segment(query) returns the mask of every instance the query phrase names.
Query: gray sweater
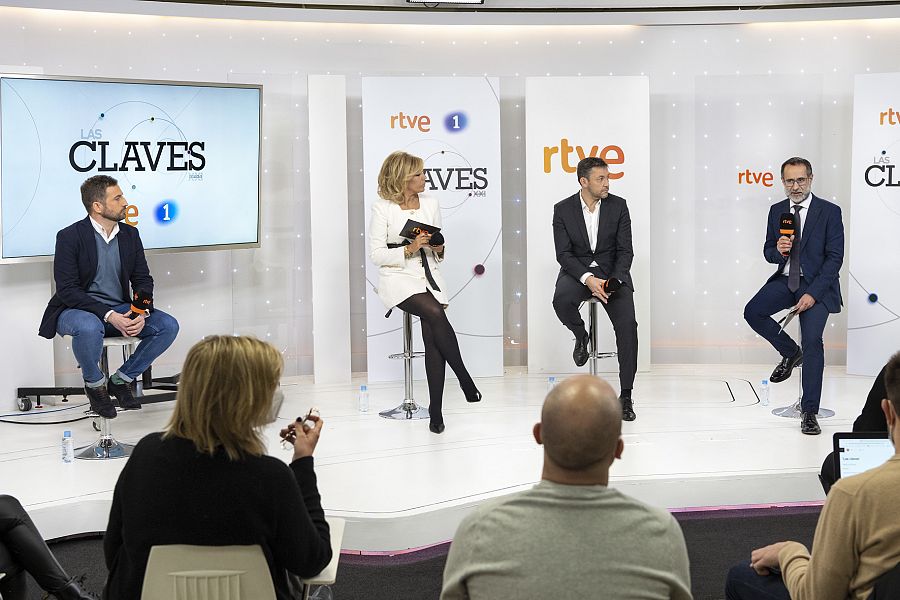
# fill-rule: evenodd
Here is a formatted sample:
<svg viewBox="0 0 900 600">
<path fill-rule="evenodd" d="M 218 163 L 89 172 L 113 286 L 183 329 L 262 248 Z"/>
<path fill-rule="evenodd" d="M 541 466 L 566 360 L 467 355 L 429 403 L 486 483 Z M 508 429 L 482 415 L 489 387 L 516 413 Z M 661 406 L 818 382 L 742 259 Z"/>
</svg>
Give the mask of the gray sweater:
<svg viewBox="0 0 900 600">
<path fill-rule="evenodd" d="M 441 600 L 473 599 L 518 600 L 562 598 L 573 599 L 645 600 L 691 600 L 688 556 L 683 536 L 678 524 L 668 512 L 644 504 L 606 486 L 563 485 L 543 480 L 530 490 L 505 497 L 481 506 L 462 521 L 452 543 L 445 569 Z"/>
</svg>

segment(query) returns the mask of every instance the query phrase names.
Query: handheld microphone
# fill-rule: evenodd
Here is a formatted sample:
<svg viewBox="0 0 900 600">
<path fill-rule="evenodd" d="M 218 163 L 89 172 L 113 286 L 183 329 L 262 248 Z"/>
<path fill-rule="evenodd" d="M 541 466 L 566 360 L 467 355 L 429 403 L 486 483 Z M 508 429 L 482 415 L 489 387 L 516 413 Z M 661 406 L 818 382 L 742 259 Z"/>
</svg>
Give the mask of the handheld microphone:
<svg viewBox="0 0 900 600">
<path fill-rule="evenodd" d="M 618 290 L 622 287 L 623 283 L 619 280 L 611 277 L 605 281 L 604 286 L 604 291 L 609 295 Z"/>
<path fill-rule="evenodd" d="M 429 246 L 442 246 L 445 242 L 443 234 L 439 231 L 432 235 L 429 242 Z"/>
<path fill-rule="evenodd" d="M 152 294 L 149 292 L 144 290 L 140 290 L 133 293 L 133 298 L 131 304 L 131 311 L 128 315 L 128 318 L 134 319 L 139 315 L 146 315 L 149 309 L 152 308 Z"/>
<path fill-rule="evenodd" d="M 790 212 L 781 213 L 780 220 L 779 231 L 781 236 L 791 237 L 791 236 L 795 235 L 796 225 L 794 214 Z M 789 253 L 781 253 L 785 257 L 789 255 Z"/>
</svg>

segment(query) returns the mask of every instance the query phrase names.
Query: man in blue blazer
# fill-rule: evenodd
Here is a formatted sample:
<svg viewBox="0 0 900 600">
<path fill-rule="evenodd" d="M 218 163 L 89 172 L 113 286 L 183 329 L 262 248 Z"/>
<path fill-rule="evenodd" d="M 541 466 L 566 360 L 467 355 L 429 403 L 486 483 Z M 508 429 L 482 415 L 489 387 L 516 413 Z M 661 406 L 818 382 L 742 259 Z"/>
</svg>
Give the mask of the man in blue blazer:
<svg viewBox="0 0 900 600">
<path fill-rule="evenodd" d="M 609 173 L 607 163 L 598 157 L 586 157 L 579 162 L 576 171 L 581 190 L 554 205 L 553 226 L 556 256 L 561 268 L 556 283 L 553 306 L 559 319 L 575 336 L 573 359 L 577 366 L 583 366 L 588 360 L 588 335 L 579 311 L 579 304 L 595 296 L 602 302 L 614 328 L 619 366 L 620 394 L 624 420 L 633 421 L 636 417 L 633 407 L 632 391 L 637 365 L 638 348 L 637 327 L 633 297 L 634 289 L 630 271 L 633 259 L 631 220 L 625 199 L 609 193 Z"/>
<path fill-rule="evenodd" d="M 820 403 L 824 363 L 823 333 L 829 313 L 839 313 L 843 304 L 838 280 L 844 253 L 844 232 L 840 207 L 810 193 L 813 176 L 810 161 L 794 156 L 781 166 L 782 180 L 788 197 L 770 207 L 764 253 L 767 261 L 777 265 L 777 270 L 745 307 L 744 316 L 749 325 L 761 336 L 770 342 L 783 358 L 769 378 L 774 384 L 786 380 L 797 365 L 804 364 L 801 428 L 802 433 L 812 435 L 822 433 L 816 418 Z M 799 346 L 770 316 L 789 307 L 798 310 L 802 340 Z M 795 222 L 795 234 L 791 236 L 780 235 L 781 217 L 785 213 L 793 213 Z"/>
<path fill-rule="evenodd" d="M 106 175 L 95 175 L 81 185 L 82 201 L 88 213 L 87 217 L 57 232 L 54 262 L 56 292 L 49 302 L 40 324 L 39 335 L 51 339 L 57 334 L 71 336 L 73 352 L 80 367 L 92 410 L 105 418 L 115 418 L 116 411 L 110 395 L 116 398 L 123 409 L 140 409 L 140 402 L 133 396 L 131 385 L 174 340 L 179 328 L 176 319 L 154 308 L 146 315 L 131 316 L 131 290 L 152 296 L 153 284 L 138 231 L 135 227 L 121 222 L 125 217 L 128 204 L 116 180 Z M 135 352 L 107 381 L 99 367 L 103 338 L 112 336 L 130 336 L 142 339 Z"/>
</svg>

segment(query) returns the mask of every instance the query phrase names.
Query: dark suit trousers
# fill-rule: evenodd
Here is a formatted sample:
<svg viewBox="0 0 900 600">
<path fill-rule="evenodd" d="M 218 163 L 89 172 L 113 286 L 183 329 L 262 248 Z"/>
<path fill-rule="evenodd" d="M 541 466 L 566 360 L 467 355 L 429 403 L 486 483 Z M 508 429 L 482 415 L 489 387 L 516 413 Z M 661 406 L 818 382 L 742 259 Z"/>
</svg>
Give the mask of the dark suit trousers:
<svg viewBox="0 0 900 600">
<path fill-rule="evenodd" d="M 625 285 L 610 296 L 609 302 L 602 305 L 610 319 L 615 333 L 619 368 L 620 389 L 632 389 L 637 367 L 638 346 L 637 325 L 632 290 Z M 557 280 L 553 301 L 553 307 L 559 319 L 577 338 L 586 334 L 585 325 L 579 311 L 579 305 L 592 297 L 588 287 L 565 272 L 561 272 Z"/>
<path fill-rule="evenodd" d="M 790 292 L 787 286 L 788 277 L 780 276 L 764 285 L 745 307 L 744 318 L 754 331 L 769 342 L 784 357 L 792 357 L 800 346 L 784 331 L 779 334 L 780 325 L 770 316 L 780 311 L 792 307 L 806 291 L 808 285 L 805 278 L 801 276 L 799 289 L 795 292 Z M 805 412 L 817 413 L 820 403 L 824 364 L 823 333 L 829 313 L 827 307 L 818 302 L 799 315 L 803 355 L 803 373 L 801 410 Z"/>
</svg>

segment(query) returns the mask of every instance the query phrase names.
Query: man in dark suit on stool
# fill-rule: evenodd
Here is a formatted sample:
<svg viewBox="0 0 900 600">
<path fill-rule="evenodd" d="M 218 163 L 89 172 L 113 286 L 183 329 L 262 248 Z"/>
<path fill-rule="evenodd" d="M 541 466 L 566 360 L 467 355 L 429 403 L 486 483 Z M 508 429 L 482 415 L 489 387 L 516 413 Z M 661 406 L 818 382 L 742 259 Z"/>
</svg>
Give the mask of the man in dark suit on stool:
<svg viewBox="0 0 900 600">
<path fill-rule="evenodd" d="M 611 321 L 615 334 L 619 365 L 620 395 L 624 420 L 633 421 L 636 417 L 633 407 L 632 390 L 637 367 L 638 343 L 633 293 L 634 289 L 630 271 L 633 255 L 630 215 L 624 198 L 609 194 L 609 173 L 607 163 L 598 157 L 586 157 L 579 162 L 576 173 L 582 190 L 554 205 L 553 225 L 556 256 L 561 266 L 554 293 L 553 305 L 559 319 L 575 336 L 573 359 L 578 367 L 587 363 L 589 337 L 579 311 L 579 305 L 593 296 L 601 301 Z"/>
<path fill-rule="evenodd" d="M 822 433 L 816 418 L 820 403 L 824 364 L 823 333 L 829 313 L 840 313 L 842 302 L 838 277 L 844 254 L 844 232 L 840 207 L 810 193 L 813 176 L 810 161 L 794 156 L 783 163 L 781 174 L 787 198 L 771 206 L 768 217 L 767 233 L 763 251 L 767 261 L 778 266 L 777 270 L 745 307 L 744 318 L 754 331 L 767 340 L 783 357 L 769 378 L 774 384 L 786 380 L 797 365 L 804 364 L 805 371 L 802 383 L 801 432 L 810 435 Z M 789 307 L 799 312 L 802 346 L 797 344 L 770 316 Z M 795 234 L 791 237 L 780 235 L 781 215 L 793 212 Z"/>
</svg>

